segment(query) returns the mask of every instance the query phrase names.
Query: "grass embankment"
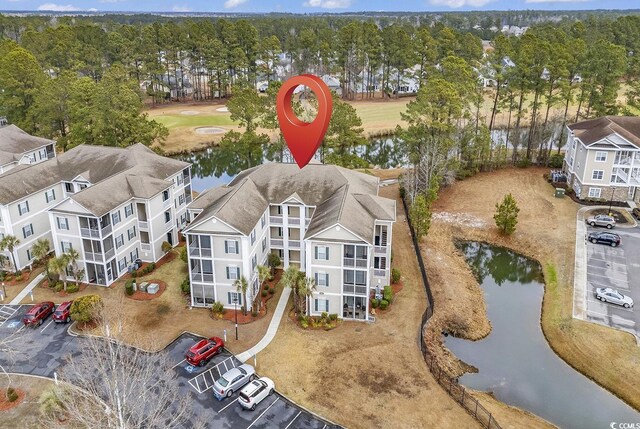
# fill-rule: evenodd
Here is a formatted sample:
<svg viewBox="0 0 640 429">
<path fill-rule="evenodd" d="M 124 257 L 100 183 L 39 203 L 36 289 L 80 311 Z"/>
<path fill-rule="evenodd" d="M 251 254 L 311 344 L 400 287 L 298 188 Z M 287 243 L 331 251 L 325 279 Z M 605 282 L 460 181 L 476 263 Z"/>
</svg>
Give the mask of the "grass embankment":
<svg viewBox="0 0 640 429">
<path fill-rule="evenodd" d="M 423 251 L 436 301 L 436 312 L 426 333 L 430 347 L 436 352 L 439 361 L 454 375 L 460 374 L 464 367 L 441 343 L 442 329 L 453 329 L 461 336 L 472 339 L 482 338 L 490 332 L 481 290 L 461 255 L 452 244 L 454 239 L 482 241 L 509 248 L 539 261 L 543 267 L 545 279 L 545 290 L 541 318 L 543 332 L 553 350 L 570 365 L 635 407 L 640 408 L 640 349 L 630 334 L 572 318 L 573 280 L 577 205 L 567 198 L 561 199 L 554 198 L 552 189 L 541 176 L 547 170 L 540 168 L 510 169 L 480 174 L 443 190 L 434 205 L 434 219 L 428 236 L 424 241 Z M 495 205 L 508 191 L 514 195 L 520 208 L 519 220 L 515 234 L 509 238 L 498 234 L 492 218 L 495 211 Z"/>
</svg>

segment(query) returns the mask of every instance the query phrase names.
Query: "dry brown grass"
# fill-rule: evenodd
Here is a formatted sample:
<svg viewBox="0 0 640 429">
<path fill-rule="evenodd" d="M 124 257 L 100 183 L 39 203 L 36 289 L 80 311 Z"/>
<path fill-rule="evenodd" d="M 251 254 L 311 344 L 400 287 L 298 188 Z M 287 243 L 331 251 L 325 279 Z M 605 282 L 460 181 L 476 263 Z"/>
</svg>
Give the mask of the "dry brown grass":
<svg viewBox="0 0 640 429">
<path fill-rule="evenodd" d="M 258 370 L 273 379 L 282 393 L 323 416 L 349 428 L 391 427 L 400 428 L 476 428 L 480 425 L 443 391 L 431 375 L 421 354 L 419 342 L 420 320 L 426 306 L 426 296 L 421 283 L 408 229 L 399 199 L 398 218 L 393 230 L 394 266 L 402 271 L 404 287 L 395 299 L 389 312 L 377 315 L 376 323 L 345 322 L 332 331 L 304 331 L 287 318 L 283 319 L 275 339 L 258 357 Z M 396 199 L 399 190 L 396 185 L 380 189 L 380 195 Z"/>
<path fill-rule="evenodd" d="M 557 428 L 556 426 L 537 416 L 525 410 L 515 407 L 507 405 L 496 399 L 489 393 L 485 392 L 473 391 L 473 395 L 480 400 L 482 404 L 495 418 L 499 423 L 503 429 L 518 429 L 522 428 L 533 429 L 548 429 Z"/>
<path fill-rule="evenodd" d="M 42 392 L 53 386 L 53 381 L 36 377 L 12 375 L 13 386 L 26 392 L 25 400 L 19 405 L 15 407 L 0 413 L 0 427 L 5 428 L 37 428 L 44 427 L 40 421 L 40 406 L 38 401 Z M 46 427 L 55 427 L 52 423 Z M 1 387 L 5 387 L 4 381 Z"/>
<path fill-rule="evenodd" d="M 542 264 L 546 281 L 541 320 L 543 331 L 551 347 L 568 363 L 636 408 L 640 409 L 640 351 L 633 337 L 629 334 L 572 318 L 572 302 L 576 214 L 578 206 L 568 198 L 560 199 L 554 198 L 552 188 L 541 176 L 547 170 L 540 168 L 523 169 L 507 169 L 490 173 L 483 173 L 445 189 L 434 205 L 435 216 L 428 236 L 423 242 L 423 250 L 436 302 L 436 313 L 427 331 L 430 347 L 435 350 L 441 363 L 447 363 L 452 374 L 458 373 L 463 369 L 441 344 L 440 331 L 446 327 L 451 314 L 466 314 L 468 323 L 465 336 L 474 339 L 488 334 L 490 330 L 480 289 L 461 255 L 455 249 L 452 243 L 453 238 L 483 241 L 507 247 L 537 260 Z M 495 205 L 508 191 L 513 194 L 520 208 L 517 230 L 511 237 L 504 237 L 497 233 L 492 217 L 495 211 Z"/>
<path fill-rule="evenodd" d="M 152 338 L 153 348 L 160 349 L 164 347 L 183 332 L 186 331 L 209 337 L 214 335 L 222 337 L 224 328 L 228 332 L 226 347 L 234 353 L 239 353 L 253 346 L 265 333 L 280 295 L 282 288 L 278 288 L 273 298 L 267 302 L 267 315 L 263 318 L 239 328 L 239 341 L 234 340 L 234 324 L 230 321 L 210 318 L 210 309 L 196 308 L 190 309 L 188 299 L 181 294 L 180 285 L 187 274 L 186 264 L 177 257 L 172 261 L 164 264 L 146 276 L 137 278 L 141 281 L 160 279 L 167 283 L 167 290 L 159 297 L 151 301 L 136 301 L 124 298 L 124 281 L 120 280 L 110 288 L 89 285 L 84 291 L 62 298 L 49 288 L 38 288 L 35 293 L 36 301 L 48 300 L 58 303 L 83 295 L 94 294 L 101 296 L 105 304 L 105 309 L 122 315 L 124 319 L 132 322 L 124 325 L 123 337 L 137 342 L 140 337 Z"/>
</svg>

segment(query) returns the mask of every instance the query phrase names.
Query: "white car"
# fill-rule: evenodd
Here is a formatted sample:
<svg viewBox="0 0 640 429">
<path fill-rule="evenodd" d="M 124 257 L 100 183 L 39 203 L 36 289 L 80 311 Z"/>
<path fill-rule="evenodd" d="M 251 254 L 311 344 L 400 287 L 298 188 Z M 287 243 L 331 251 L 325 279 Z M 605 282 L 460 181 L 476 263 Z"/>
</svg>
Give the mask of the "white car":
<svg viewBox="0 0 640 429">
<path fill-rule="evenodd" d="M 274 393 L 274 383 L 271 379 L 264 377 L 254 380 L 241 390 L 238 401 L 242 407 L 246 409 L 255 410 L 256 406 L 264 399 Z"/>
<path fill-rule="evenodd" d="M 632 298 L 628 296 L 622 294 L 616 290 L 611 288 L 596 288 L 596 298 L 604 302 L 608 302 L 620 305 L 627 308 L 633 307 L 634 303 Z"/>
<path fill-rule="evenodd" d="M 251 365 L 245 364 L 240 365 L 240 366 L 230 369 L 217 380 L 216 380 L 212 389 L 216 398 L 220 401 L 226 397 L 231 397 L 233 393 L 249 382 L 255 379 L 255 370 Z"/>
</svg>

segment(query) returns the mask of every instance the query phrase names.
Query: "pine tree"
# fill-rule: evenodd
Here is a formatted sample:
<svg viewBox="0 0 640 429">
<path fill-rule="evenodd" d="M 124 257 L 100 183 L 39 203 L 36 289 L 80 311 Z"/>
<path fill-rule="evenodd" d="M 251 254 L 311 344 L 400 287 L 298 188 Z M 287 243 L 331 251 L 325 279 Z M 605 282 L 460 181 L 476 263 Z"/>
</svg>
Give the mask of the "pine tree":
<svg viewBox="0 0 640 429">
<path fill-rule="evenodd" d="M 494 218 L 496 225 L 503 234 L 510 235 L 515 231 L 518 220 L 517 220 L 519 209 L 516 202 L 511 193 L 505 195 L 501 203 L 496 203 L 496 211 Z"/>
</svg>

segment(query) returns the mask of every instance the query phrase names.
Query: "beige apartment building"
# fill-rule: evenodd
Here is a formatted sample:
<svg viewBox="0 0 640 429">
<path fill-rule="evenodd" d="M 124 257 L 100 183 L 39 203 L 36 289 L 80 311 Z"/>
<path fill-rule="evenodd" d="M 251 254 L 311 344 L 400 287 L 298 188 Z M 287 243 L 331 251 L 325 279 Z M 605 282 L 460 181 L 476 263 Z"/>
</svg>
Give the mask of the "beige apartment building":
<svg viewBox="0 0 640 429">
<path fill-rule="evenodd" d="M 563 169 L 568 174 L 568 182 L 578 198 L 608 201 L 630 201 L 640 203 L 640 138 L 640 117 L 607 116 L 577 123 L 568 126 L 569 132 Z"/>
<path fill-rule="evenodd" d="M 392 226 L 395 221 L 395 201 L 378 196 L 379 181 L 376 177 L 331 165 L 311 164 L 300 170 L 296 164 L 268 163 L 242 172 L 230 184 L 210 189 L 198 196 L 188 208 L 190 223 L 184 230 L 188 243 L 192 306 L 208 306 L 217 301 L 229 308 L 251 302 L 259 290 L 256 266 L 265 263 L 270 252 L 280 255 L 283 267 L 297 266 L 316 282 L 316 290 L 306 303 L 309 314 L 336 313 L 342 318 L 368 321 L 371 317 L 367 311 L 371 295 L 390 283 Z M 250 286 L 245 297 L 236 292 L 234 281 L 242 276 L 246 278 Z"/>
<path fill-rule="evenodd" d="M 55 157 L 55 141 L 33 136 L 30 135 L 14 125 L 8 125 L 5 118 L 0 118 L 0 174 L 4 173 L 20 165 L 31 165 L 39 163 Z"/>
</svg>

